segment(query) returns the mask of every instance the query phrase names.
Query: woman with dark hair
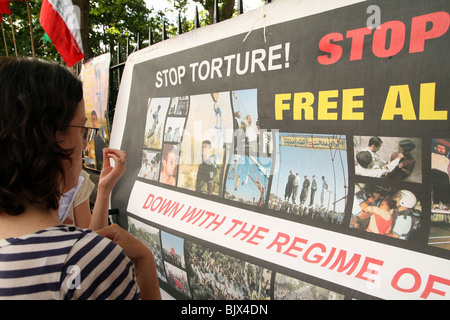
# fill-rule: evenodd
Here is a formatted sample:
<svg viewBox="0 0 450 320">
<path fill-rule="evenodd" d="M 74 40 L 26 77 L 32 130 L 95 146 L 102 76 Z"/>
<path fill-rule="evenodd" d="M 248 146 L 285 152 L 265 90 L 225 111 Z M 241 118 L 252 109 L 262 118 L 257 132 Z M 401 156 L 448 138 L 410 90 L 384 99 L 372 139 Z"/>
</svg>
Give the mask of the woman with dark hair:
<svg viewBox="0 0 450 320">
<path fill-rule="evenodd" d="M 86 117 L 83 96 L 82 83 L 67 69 L 59 65 L 35 59 L 0 57 L 0 151 L 0 240 L 0 299 L 133 299 L 140 298 L 160 299 L 153 256 L 146 246 L 115 224 L 96 233 L 89 230 L 60 224 L 58 213 L 61 196 L 77 185 L 82 166 L 81 157 L 90 130 L 85 127 Z"/>
</svg>

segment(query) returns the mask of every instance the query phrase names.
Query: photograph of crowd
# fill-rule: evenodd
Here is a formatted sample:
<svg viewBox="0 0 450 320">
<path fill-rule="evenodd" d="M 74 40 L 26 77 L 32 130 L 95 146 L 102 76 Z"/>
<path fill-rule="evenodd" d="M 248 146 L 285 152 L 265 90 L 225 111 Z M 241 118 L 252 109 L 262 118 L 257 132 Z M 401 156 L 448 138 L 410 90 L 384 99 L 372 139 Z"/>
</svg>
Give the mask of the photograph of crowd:
<svg viewBox="0 0 450 320">
<path fill-rule="evenodd" d="M 331 209 L 328 210 L 324 207 L 303 205 L 301 204 L 294 204 L 287 201 L 274 200 L 276 201 L 269 200 L 268 208 L 271 209 L 289 214 L 314 220 L 323 222 L 336 224 L 338 225 L 342 224 L 345 214 L 342 210 L 338 212 Z"/>
<path fill-rule="evenodd" d="M 156 266 L 157 275 L 159 279 L 167 283 L 167 279 L 165 271 L 163 259 L 162 254 L 160 234 L 160 230 L 139 221 L 128 216 L 128 231 L 133 235 L 140 240 L 152 251 L 154 258 Z"/>
<path fill-rule="evenodd" d="M 431 217 L 429 239 L 429 245 L 441 248 L 446 250 L 450 250 L 450 138 L 434 138 L 431 143 L 432 150 L 431 159 L 431 177 L 432 181 L 431 210 Z"/>
<path fill-rule="evenodd" d="M 275 277 L 274 290 L 274 300 L 342 300 L 345 298 L 344 295 L 340 294 L 318 286 L 284 275 L 279 273 L 277 273 Z"/>
<path fill-rule="evenodd" d="M 177 267 L 185 269 L 184 245 L 184 239 L 163 231 L 161 231 L 161 237 L 163 253 L 163 257 L 165 261 Z"/>
<path fill-rule="evenodd" d="M 192 297 L 191 294 L 188 283 L 187 276 L 186 272 L 183 270 L 169 263 L 165 262 L 165 266 L 167 275 L 168 284 L 177 291 L 181 293 L 190 298 Z"/>
<path fill-rule="evenodd" d="M 417 241 L 421 229 L 423 216 L 421 203 L 416 194 L 409 190 L 362 183 L 355 184 L 355 192 L 350 227 L 356 229 L 404 240 Z"/>
<path fill-rule="evenodd" d="M 186 246 L 187 267 L 189 278 L 189 282 L 193 298 L 201 300 L 266 300 L 270 299 L 270 289 L 271 271 L 264 268 L 236 258 L 201 246 L 195 243 L 187 241 Z"/>
<path fill-rule="evenodd" d="M 418 138 L 385 137 L 371 136 L 354 136 L 355 167 L 355 175 L 379 178 L 390 180 L 402 181 L 422 183 L 422 140 Z"/>
</svg>

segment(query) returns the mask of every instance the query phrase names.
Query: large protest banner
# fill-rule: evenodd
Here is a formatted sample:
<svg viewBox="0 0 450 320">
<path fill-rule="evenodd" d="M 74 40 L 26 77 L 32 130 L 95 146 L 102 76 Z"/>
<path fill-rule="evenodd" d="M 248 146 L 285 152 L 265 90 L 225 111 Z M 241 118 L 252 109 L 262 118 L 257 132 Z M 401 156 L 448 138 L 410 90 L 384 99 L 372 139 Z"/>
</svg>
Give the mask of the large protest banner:
<svg viewBox="0 0 450 320">
<path fill-rule="evenodd" d="M 450 139 L 448 112 L 450 69 L 447 53 L 450 42 L 448 0 L 332 1 L 299 1 L 278 1 L 230 20 L 192 31 L 134 53 L 127 61 L 119 93 L 111 137 L 111 146 L 127 151 L 127 172 L 113 191 L 111 206 L 120 210 L 116 221 L 146 243 L 155 255 L 160 286 L 178 299 L 450 299 L 449 153 Z"/>
<path fill-rule="evenodd" d="M 110 132 L 108 115 L 107 111 L 109 94 L 109 82 L 110 52 L 91 59 L 84 63 L 80 74 L 80 78 L 83 82 L 83 88 L 86 112 L 87 126 L 98 128 L 98 133 L 94 141 L 89 142 L 84 156 L 84 163 L 86 167 L 99 171 L 101 171 L 103 164 L 103 149 L 109 145 L 109 138 Z"/>
</svg>

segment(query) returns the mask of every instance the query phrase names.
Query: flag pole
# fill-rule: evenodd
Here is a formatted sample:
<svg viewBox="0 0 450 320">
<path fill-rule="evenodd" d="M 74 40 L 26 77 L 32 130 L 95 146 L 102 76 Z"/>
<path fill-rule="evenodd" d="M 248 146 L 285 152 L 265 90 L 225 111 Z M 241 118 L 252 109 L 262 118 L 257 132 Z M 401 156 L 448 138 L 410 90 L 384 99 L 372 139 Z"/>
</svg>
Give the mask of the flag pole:
<svg viewBox="0 0 450 320">
<path fill-rule="evenodd" d="M 30 30 L 31 44 L 33 57 L 35 57 L 35 48 L 34 44 L 33 29 L 32 21 L 31 17 L 30 4 L 29 0 L 26 0 L 27 4 L 28 17 L 29 21 Z"/>
<path fill-rule="evenodd" d="M 15 50 L 15 54 L 17 58 L 18 55 L 17 52 L 17 48 L 16 43 L 14 31 L 12 18 L 12 14 L 9 15 L 10 21 L 12 34 L 13 38 L 13 42 Z"/>
<path fill-rule="evenodd" d="M 6 40 L 5 33 L 3 26 L 3 18 L 0 13 L 0 23 L 2 31 L 3 38 L 5 47 L 6 56 L 9 56 L 7 46 Z"/>
</svg>

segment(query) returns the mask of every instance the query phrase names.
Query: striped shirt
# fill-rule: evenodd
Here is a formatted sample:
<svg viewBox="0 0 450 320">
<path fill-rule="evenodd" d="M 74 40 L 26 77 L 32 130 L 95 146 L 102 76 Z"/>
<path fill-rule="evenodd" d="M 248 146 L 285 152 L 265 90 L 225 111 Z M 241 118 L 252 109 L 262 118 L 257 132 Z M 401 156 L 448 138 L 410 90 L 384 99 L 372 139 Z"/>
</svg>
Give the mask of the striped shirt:
<svg viewBox="0 0 450 320">
<path fill-rule="evenodd" d="M 74 226 L 62 225 L 41 230 L 35 233 L 19 237 L 0 240 L 0 299 L 98 299 L 139 299 L 139 293 L 134 274 L 134 267 L 121 248 L 110 240 L 100 236 L 89 230 L 81 229 Z"/>
</svg>

